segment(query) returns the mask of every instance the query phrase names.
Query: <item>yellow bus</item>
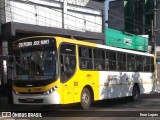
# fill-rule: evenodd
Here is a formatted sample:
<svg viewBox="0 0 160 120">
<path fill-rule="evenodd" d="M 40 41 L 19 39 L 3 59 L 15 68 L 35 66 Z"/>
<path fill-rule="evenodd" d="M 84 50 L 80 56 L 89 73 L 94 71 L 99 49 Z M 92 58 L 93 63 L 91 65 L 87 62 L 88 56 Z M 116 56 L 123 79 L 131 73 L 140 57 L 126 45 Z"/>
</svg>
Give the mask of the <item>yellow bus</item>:
<svg viewBox="0 0 160 120">
<path fill-rule="evenodd" d="M 135 100 L 141 93 L 149 93 L 153 90 L 154 82 L 154 55 L 148 53 L 144 53 L 135 51 L 118 48 L 92 43 L 67 38 L 51 36 L 34 36 L 20 39 L 12 43 L 12 53 L 13 57 L 12 68 L 13 66 L 12 73 L 13 79 L 12 84 L 13 92 L 12 90 L 14 104 L 43 105 L 67 104 L 74 103 L 80 103 L 83 109 L 88 109 L 93 101 L 125 97 L 129 97 Z"/>
</svg>

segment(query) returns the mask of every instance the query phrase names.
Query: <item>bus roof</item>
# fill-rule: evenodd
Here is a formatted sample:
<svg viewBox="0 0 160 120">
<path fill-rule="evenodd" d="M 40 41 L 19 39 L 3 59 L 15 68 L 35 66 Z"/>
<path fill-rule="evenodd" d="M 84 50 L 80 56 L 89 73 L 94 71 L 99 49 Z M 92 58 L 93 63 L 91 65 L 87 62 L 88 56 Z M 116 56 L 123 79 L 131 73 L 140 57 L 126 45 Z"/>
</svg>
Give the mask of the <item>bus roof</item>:
<svg viewBox="0 0 160 120">
<path fill-rule="evenodd" d="M 119 48 L 108 46 L 100 44 L 88 42 L 75 39 L 73 40 L 75 41 L 70 41 L 72 40 L 68 38 L 64 38 L 64 41 L 77 44 L 87 46 L 94 47 L 94 46 L 98 48 L 100 48 L 116 51 L 128 53 L 141 55 L 146 56 L 150 56 L 154 57 L 154 54 L 153 54 L 142 52 L 131 50 Z M 60 37 L 54 37 L 57 38 L 62 38 Z"/>
<path fill-rule="evenodd" d="M 125 49 L 113 47 L 99 44 L 85 41 L 74 39 L 62 37 L 52 36 L 30 36 L 32 37 L 27 37 L 19 39 L 16 41 L 12 43 L 14 43 L 25 40 L 33 38 L 52 38 L 59 39 L 57 38 L 62 39 L 63 39 L 63 41 L 71 43 L 73 43 L 86 46 L 94 47 L 106 49 L 116 51 L 135 54 L 146 56 L 150 56 L 154 57 L 154 54 L 147 53 L 131 50 Z"/>
</svg>

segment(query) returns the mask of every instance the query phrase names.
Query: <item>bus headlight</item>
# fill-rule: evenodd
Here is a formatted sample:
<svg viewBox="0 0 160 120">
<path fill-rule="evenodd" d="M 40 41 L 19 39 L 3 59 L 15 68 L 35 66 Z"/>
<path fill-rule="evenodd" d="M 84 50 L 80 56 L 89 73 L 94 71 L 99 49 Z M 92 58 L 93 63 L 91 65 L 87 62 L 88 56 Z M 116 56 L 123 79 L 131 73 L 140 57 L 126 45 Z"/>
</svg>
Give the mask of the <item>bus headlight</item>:
<svg viewBox="0 0 160 120">
<path fill-rule="evenodd" d="M 13 90 L 13 93 L 17 95 L 21 94 L 20 93 Z"/>
<path fill-rule="evenodd" d="M 49 95 L 50 94 L 58 88 L 59 87 L 55 86 L 54 87 L 48 90 L 43 93 L 45 95 Z"/>
</svg>

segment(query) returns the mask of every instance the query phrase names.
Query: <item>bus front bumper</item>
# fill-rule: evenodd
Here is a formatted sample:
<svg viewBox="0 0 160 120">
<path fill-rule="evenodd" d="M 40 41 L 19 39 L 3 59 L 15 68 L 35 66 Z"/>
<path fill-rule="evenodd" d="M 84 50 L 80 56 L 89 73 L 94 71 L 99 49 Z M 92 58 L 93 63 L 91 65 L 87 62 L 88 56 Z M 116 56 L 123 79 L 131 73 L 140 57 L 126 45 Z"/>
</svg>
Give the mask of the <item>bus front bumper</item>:
<svg viewBox="0 0 160 120">
<path fill-rule="evenodd" d="M 58 92 L 56 91 L 53 92 L 47 95 L 41 94 L 16 94 L 16 93 L 12 91 L 13 97 L 13 103 L 16 104 L 36 105 L 43 105 L 56 104 L 60 104 L 60 96 Z"/>
</svg>

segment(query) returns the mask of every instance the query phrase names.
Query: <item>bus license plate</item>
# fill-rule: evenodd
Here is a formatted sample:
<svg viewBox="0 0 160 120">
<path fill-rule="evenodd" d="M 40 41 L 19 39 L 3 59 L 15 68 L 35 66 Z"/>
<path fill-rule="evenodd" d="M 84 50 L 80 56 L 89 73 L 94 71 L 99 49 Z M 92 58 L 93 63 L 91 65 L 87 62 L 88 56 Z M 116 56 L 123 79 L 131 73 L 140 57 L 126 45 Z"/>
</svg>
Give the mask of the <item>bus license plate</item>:
<svg viewBox="0 0 160 120">
<path fill-rule="evenodd" d="M 26 98 L 26 102 L 33 102 L 35 100 L 32 98 Z"/>
</svg>

